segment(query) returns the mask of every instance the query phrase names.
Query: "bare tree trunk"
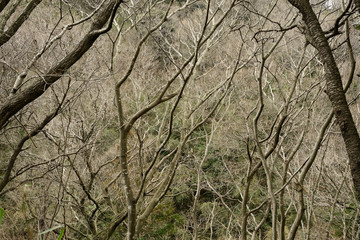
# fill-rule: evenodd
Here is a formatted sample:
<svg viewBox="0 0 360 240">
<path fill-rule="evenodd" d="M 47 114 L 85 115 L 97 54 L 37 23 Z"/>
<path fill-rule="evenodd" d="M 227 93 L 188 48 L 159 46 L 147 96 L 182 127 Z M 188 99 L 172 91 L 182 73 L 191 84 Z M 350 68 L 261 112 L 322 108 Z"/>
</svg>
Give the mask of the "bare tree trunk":
<svg viewBox="0 0 360 240">
<path fill-rule="evenodd" d="M 249 193 L 251 181 L 251 178 L 248 176 L 246 176 L 246 182 L 245 189 L 242 201 L 241 212 L 241 220 L 242 218 L 241 225 L 241 240 L 246 240 L 247 238 L 247 223 L 249 215 L 246 208 L 247 205 L 249 200 Z"/>
<path fill-rule="evenodd" d="M 2 11 L 10 1 L 11 0 L 1 0 L 0 3 L 0 12 L 2 12 Z"/>
<path fill-rule="evenodd" d="M 1 31 L 4 29 L 1 29 L 0 36 L 0 46 L 7 42 L 17 31 L 28 18 L 32 12 L 36 7 L 43 0 L 33 0 L 27 4 L 25 8 L 17 19 L 8 27 L 6 31 Z M 13 12 L 8 12 L 11 14 L 4 14 L 0 21 L 3 21 L 2 25 L 4 25 L 1 27 L 4 27 L 6 23 L 12 15 Z M 0 4 L 0 11 L 1 13 L 2 9 L 3 2 L 6 4 L 6 1 L 3 1 Z M 14 5 L 14 11 L 17 5 L 17 3 L 15 7 Z"/>
<path fill-rule="evenodd" d="M 359 199 L 360 195 L 360 139 L 347 102 L 342 84 L 340 73 L 335 61 L 331 48 L 316 16 L 308 0 L 289 0 L 289 2 L 299 10 L 303 17 L 303 20 L 305 24 L 305 35 L 310 44 L 318 50 L 320 59 L 324 65 L 325 71 L 325 76 L 327 89 L 326 92 L 332 104 L 336 119 L 341 131 L 346 147 L 350 165 L 352 177 L 357 198 Z M 357 4 L 360 1 L 356 1 Z"/>
<path fill-rule="evenodd" d="M 122 1 L 123 0 L 112 0 L 93 18 L 93 22 L 90 30 L 68 55 L 67 55 L 57 64 L 46 72 L 44 76 L 36 80 L 30 85 L 8 98 L 0 107 L 0 129 L 4 126 L 8 119 L 14 115 L 24 107 L 42 95 L 46 89 L 62 77 L 62 75 L 86 53 L 100 35 L 110 30 L 112 24 L 104 25 L 108 22 L 112 22 L 116 10 Z"/>
</svg>

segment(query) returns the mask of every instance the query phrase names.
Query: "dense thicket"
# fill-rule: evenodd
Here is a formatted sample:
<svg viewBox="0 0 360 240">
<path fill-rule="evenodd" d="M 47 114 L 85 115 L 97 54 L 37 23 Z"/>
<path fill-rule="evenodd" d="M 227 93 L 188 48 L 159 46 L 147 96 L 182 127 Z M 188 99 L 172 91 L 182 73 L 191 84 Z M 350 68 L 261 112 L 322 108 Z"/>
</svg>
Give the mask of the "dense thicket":
<svg viewBox="0 0 360 240">
<path fill-rule="evenodd" d="M 359 125 L 359 93 L 357 59 L 359 50 L 358 1 L 282 0 L 264 1 L 222 0 L 84 0 L 80 1 L 30 0 L 0 0 L 0 239 L 11 239 L 293 239 L 360 239 L 360 210 L 359 137 L 356 129 Z"/>
</svg>

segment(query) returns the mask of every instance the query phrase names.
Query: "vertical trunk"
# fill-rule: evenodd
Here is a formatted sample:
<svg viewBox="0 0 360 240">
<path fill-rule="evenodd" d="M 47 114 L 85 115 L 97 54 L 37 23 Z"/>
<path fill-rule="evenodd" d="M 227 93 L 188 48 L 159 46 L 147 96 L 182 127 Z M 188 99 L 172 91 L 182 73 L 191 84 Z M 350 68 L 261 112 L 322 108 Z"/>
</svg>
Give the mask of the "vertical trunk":
<svg viewBox="0 0 360 240">
<path fill-rule="evenodd" d="M 249 216 L 246 208 L 249 198 L 249 192 L 251 180 L 248 175 L 247 179 L 244 193 L 242 202 L 241 219 L 242 217 L 241 226 L 241 240 L 246 240 L 247 238 L 247 224 L 248 216 Z"/>
<path fill-rule="evenodd" d="M 124 187 L 124 192 L 125 192 L 128 210 L 128 217 L 127 236 L 127 240 L 135 239 L 135 230 L 137 217 L 136 212 L 136 202 L 134 198 L 134 194 L 131 185 L 129 174 L 127 156 L 127 143 L 128 129 L 124 122 L 123 112 L 121 99 L 120 90 L 117 85 L 115 89 L 117 107 L 119 120 L 120 134 L 120 139 L 119 143 L 120 147 L 120 164 L 122 179 Z"/>
<path fill-rule="evenodd" d="M 120 137 L 120 165 L 122 174 L 122 178 L 124 186 L 124 189 L 126 197 L 128 210 L 128 217 L 127 238 L 129 240 L 131 240 L 135 238 L 136 216 L 136 203 L 134 199 L 134 196 L 130 181 L 128 168 L 127 157 L 127 133 L 123 130 L 121 130 Z"/>
<path fill-rule="evenodd" d="M 280 222 L 279 237 L 280 240 L 285 240 L 285 228 L 286 218 L 285 209 L 284 198 L 285 190 L 284 190 L 280 192 L 279 201 Z M 284 170 L 283 174 L 282 185 L 285 185 L 287 181 L 287 174 L 289 166 L 289 161 L 287 161 L 284 165 Z"/>
<path fill-rule="evenodd" d="M 298 199 L 297 214 L 295 219 L 294 222 L 291 227 L 288 235 L 287 240 L 294 240 L 296 236 L 297 231 L 300 225 L 301 225 L 301 221 L 305 211 L 305 208 L 303 194 L 303 189 L 301 185 L 295 185 L 299 188 L 295 190 L 299 191 L 298 192 Z"/>
</svg>

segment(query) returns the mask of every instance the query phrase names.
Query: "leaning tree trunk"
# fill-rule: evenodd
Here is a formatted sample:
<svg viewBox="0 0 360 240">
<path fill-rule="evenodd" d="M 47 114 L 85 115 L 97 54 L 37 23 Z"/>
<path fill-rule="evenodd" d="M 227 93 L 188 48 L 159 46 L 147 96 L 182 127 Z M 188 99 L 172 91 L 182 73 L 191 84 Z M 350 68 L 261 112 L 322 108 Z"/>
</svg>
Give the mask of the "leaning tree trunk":
<svg viewBox="0 0 360 240">
<path fill-rule="evenodd" d="M 75 47 L 61 60 L 52 67 L 53 68 L 48 69 L 44 76 L 40 77 L 29 84 L 20 91 L 16 91 L 0 104 L 0 130 L 5 125 L 7 121 L 24 107 L 38 98 L 53 84 L 62 77 L 64 73 L 82 57 L 92 46 L 99 36 L 110 30 L 115 13 L 120 4 L 124 0 L 108 0 L 102 8 L 92 19 L 92 24 L 89 31 L 87 33 Z M 23 76 L 24 79 L 27 76 Z"/>
<path fill-rule="evenodd" d="M 307 41 L 318 50 L 320 61 L 324 64 L 326 84 L 326 92 L 331 102 L 335 114 L 336 120 L 340 128 L 342 136 L 344 140 L 348 156 L 356 196 L 359 201 L 360 199 L 360 139 L 348 105 L 343 87 L 340 73 L 335 61 L 331 48 L 316 16 L 308 0 L 288 0 L 291 4 L 299 10 L 302 15 L 305 30 L 304 31 Z M 359 1 L 354 2 L 358 5 Z"/>
</svg>

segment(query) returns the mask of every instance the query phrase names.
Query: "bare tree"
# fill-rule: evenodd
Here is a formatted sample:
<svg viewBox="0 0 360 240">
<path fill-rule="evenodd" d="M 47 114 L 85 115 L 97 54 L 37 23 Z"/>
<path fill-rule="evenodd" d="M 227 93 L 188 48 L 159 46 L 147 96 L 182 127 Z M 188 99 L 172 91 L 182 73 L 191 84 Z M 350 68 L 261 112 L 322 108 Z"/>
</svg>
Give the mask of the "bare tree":
<svg viewBox="0 0 360 240">
<path fill-rule="evenodd" d="M 357 31 L 351 24 L 357 13 L 353 1 L 345 1 L 343 6 L 333 5 L 331 9 L 326 1 L 243 1 L 239 0 L 131 1 L 48 1 L 0 1 L 2 32 L 9 38 L 0 47 L 0 126 L 0 205 L 5 211 L 0 238 L 21 239 L 38 234 L 44 239 L 57 238 L 61 233 L 65 239 L 272 239 L 356 239 L 359 232 L 359 205 L 344 147 L 339 141 L 354 137 L 349 130 L 349 107 L 353 113 L 352 126 L 359 124 L 358 85 L 352 84 L 356 69 Z M 344 101 L 345 92 L 349 102 Z"/>
<path fill-rule="evenodd" d="M 338 68 L 333 54 L 327 38 L 324 33 L 320 25 L 319 21 L 312 8 L 309 1 L 294 1 L 290 0 L 289 2 L 301 12 L 304 25 L 304 33 L 308 42 L 318 50 L 320 60 L 321 60 L 324 65 L 325 71 L 326 87 L 326 92 L 333 106 L 335 116 L 340 128 L 344 140 L 348 155 L 355 189 L 358 199 L 360 196 L 360 139 L 347 102 L 342 84 L 342 78 Z M 338 29 L 338 23 L 345 14 L 342 14 L 336 22 L 333 29 L 335 34 Z M 352 1 L 350 1 L 346 10 L 350 7 Z"/>
<path fill-rule="evenodd" d="M 27 69 L 17 77 L 12 91 L 13 95 L 9 96 L 7 100 L 0 105 L 0 116 L 1 114 L 0 125 L 1 129 L 6 124 L 7 120 L 28 104 L 32 102 L 44 93 L 45 90 L 55 82 L 76 62 L 86 53 L 100 35 L 104 34 L 111 29 L 113 19 L 114 19 L 116 11 L 122 1 L 106 1 L 104 4 L 100 5 L 100 9 L 93 14 L 93 22 L 88 32 L 75 47 L 56 64 L 46 71 L 44 75 L 35 79 L 22 88 L 21 91 L 18 91 L 27 75 L 28 69 Z M 74 26 L 79 24 L 92 17 L 92 14 L 91 16 L 68 25 L 64 27 L 64 31 L 70 29 Z M 49 46 L 45 46 L 43 50 L 39 54 L 40 56 Z M 62 34 L 55 36 L 53 40 L 57 40 Z M 35 60 L 37 60 L 39 56 L 35 56 Z M 49 44 L 54 43 L 51 40 Z"/>
</svg>

